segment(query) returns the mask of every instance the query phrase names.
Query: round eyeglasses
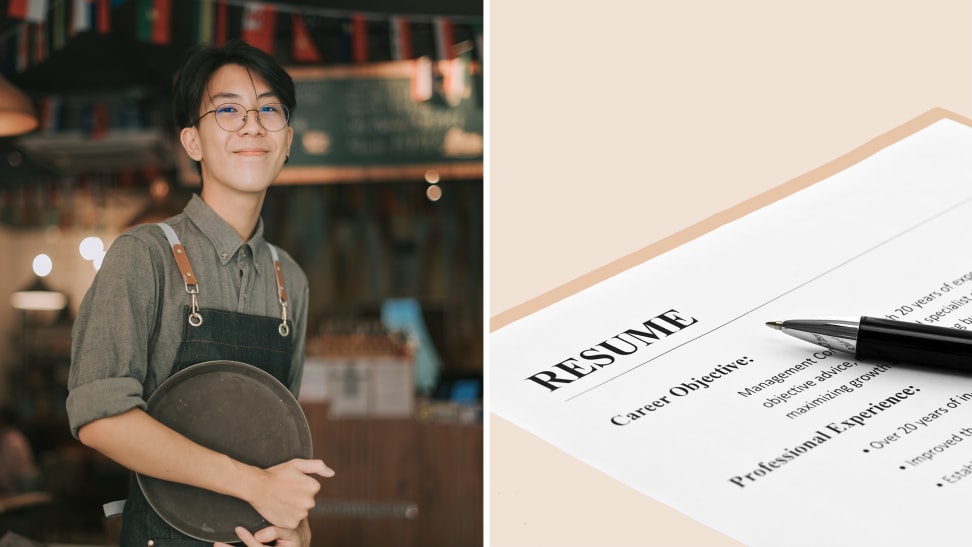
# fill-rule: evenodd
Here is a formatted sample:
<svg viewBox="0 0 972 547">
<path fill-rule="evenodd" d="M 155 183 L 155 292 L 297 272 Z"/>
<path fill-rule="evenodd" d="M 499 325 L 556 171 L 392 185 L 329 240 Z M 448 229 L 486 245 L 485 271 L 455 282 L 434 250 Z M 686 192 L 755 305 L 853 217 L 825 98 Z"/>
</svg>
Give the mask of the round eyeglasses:
<svg viewBox="0 0 972 547">
<path fill-rule="evenodd" d="M 280 131 L 288 125 L 289 119 L 289 110 L 285 105 L 278 103 L 273 103 L 262 105 L 257 109 L 247 109 L 242 105 L 234 103 L 224 103 L 198 117 L 191 125 L 196 125 L 201 119 L 210 114 L 215 114 L 215 119 L 218 126 L 226 132 L 236 132 L 243 128 L 248 118 L 248 113 L 252 111 L 257 113 L 257 122 L 266 130 L 272 132 Z"/>
</svg>

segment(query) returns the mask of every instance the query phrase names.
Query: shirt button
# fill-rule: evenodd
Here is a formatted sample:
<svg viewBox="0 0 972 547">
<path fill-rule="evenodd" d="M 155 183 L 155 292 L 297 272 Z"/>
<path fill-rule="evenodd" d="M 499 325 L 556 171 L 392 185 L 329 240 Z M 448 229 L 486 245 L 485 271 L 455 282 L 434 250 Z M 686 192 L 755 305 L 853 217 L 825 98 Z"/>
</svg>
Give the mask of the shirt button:
<svg viewBox="0 0 972 547">
<path fill-rule="evenodd" d="M 220 253 L 220 255 L 221 259 L 225 260 L 228 258 L 228 254 L 224 252 L 222 253 Z"/>
</svg>

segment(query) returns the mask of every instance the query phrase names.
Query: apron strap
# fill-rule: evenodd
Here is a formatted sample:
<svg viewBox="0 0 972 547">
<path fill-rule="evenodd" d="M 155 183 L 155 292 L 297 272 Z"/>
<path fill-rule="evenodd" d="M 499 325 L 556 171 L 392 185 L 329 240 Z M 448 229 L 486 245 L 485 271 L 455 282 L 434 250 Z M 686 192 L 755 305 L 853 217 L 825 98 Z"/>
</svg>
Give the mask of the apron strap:
<svg viewBox="0 0 972 547">
<path fill-rule="evenodd" d="M 156 223 L 163 231 L 171 247 L 174 258 L 185 283 L 186 292 L 190 295 L 191 301 L 191 307 L 188 320 L 190 325 L 197 327 L 201 325 L 203 321 L 202 317 L 199 312 L 197 297 L 199 291 L 197 279 L 193 271 L 187 255 L 183 246 L 171 226 L 163 222 Z"/>
<path fill-rule="evenodd" d="M 266 243 L 269 249 L 272 257 L 278 294 L 278 299 L 281 306 L 281 323 L 278 328 L 279 334 L 284 337 L 288 336 L 290 329 L 287 320 L 287 298 L 284 279 L 277 249 L 272 244 Z"/>
<path fill-rule="evenodd" d="M 187 286 L 197 286 L 197 281 L 183 246 L 171 226 L 165 223 L 158 223 L 165 234 L 171 247 L 174 257 L 184 281 Z"/>
<path fill-rule="evenodd" d="M 196 296 L 199 292 L 197 279 L 193 271 L 185 250 L 172 227 L 164 222 L 156 223 L 163 230 L 170 245 L 177 265 L 183 278 L 187 292 L 191 298 L 191 309 L 188 322 L 193 326 L 200 326 L 203 322 L 202 317 L 199 313 L 199 308 Z M 279 334 L 284 337 L 289 335 L 290 327 L 287 321 L 287 297 L 283 273 L 277 249 L 271 244 L 267 243 L 273 262 L 275 279 L 277 288 L 278 298 L 281 308 L 281 322 L 278 328 Z"/>
</svg>

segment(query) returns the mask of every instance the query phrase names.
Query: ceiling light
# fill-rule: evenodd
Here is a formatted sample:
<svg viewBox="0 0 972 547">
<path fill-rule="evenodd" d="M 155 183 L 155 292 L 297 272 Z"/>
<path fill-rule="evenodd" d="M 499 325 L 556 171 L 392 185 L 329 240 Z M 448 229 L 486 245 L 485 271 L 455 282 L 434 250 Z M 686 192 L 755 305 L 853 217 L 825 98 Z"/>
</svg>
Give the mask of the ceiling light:
<svg viewBox="0 0 972 547">
<path fill-rule="evenodd" d="M 32 284 L 25 288 L 12 294 L 10 298 L 10 302 L 13 307 L 22 310 L 53 311 L 60 310 L 66 306 L 67 302 L 66 295 L 60 292 L 52 290 L 43 282 L 42 278 L 37 277 Z"/>
<path fill-rule="evenodd" d="M 36 277 L 30 285 L 12 294 L 10 298 L 11 305 L 15 308 L 23 310 L 54 311 L 63 309 L 67 304 L 67 296 L 59 291 L 51 290 L 42 279 L 52 271 L 53 263 L 49 256 L 45 254 L 39 254 L 33 259 L 32 266 Z"/>
<path fill-rule="evenodd" d="M 33 103 L 28 97 L 0 75 L 0 137 L 18 135 L 33 131 L 38 125 L 38 120 Z"/>
</svg>

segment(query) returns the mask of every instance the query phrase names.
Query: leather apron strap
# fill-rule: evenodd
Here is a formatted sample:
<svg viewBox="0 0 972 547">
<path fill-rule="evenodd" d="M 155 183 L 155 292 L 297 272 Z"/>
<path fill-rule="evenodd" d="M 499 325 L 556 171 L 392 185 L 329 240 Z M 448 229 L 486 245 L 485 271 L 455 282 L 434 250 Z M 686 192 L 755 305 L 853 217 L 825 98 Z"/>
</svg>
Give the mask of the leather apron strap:
<svg viewBox="0 0 972 547">
<path fill-rule="evenodd" d="M 162 222 L 156 224 L 163 230 L 169 243 L 176 263 L 182 276 L 185 285 L 186 291 L 190 296 L 190 311 L 188 319 L 190 325 L 196 327 L 202 325 L 203 319 L 199 311 L 197 296 L 199 292 L 198 280 L 193 271 L 185 250 L 173 228 L 166 223 Z M 281 307 L 281 322 L 278 328 L 279 334 L 285 338 L 289 335 L 290 329 L 287 319 L 287 297 L 284 278 L 277 249 L 271 243 L 266 243 L 273 259 L 274 271 L 279 303 Z"/>
</svg>

